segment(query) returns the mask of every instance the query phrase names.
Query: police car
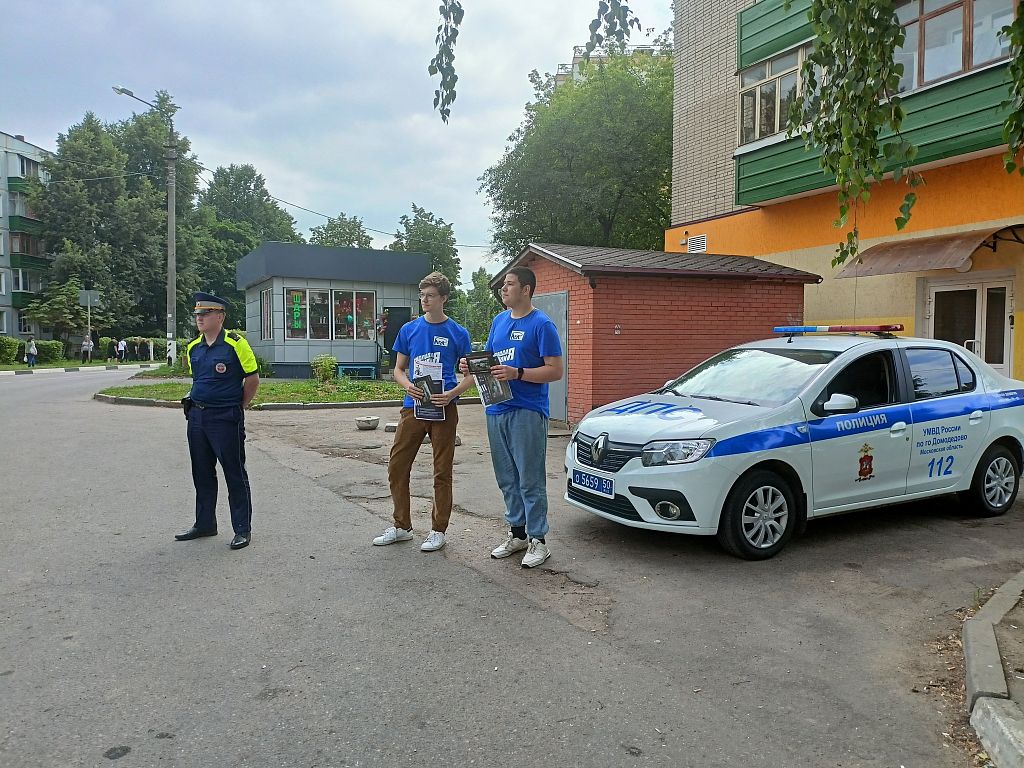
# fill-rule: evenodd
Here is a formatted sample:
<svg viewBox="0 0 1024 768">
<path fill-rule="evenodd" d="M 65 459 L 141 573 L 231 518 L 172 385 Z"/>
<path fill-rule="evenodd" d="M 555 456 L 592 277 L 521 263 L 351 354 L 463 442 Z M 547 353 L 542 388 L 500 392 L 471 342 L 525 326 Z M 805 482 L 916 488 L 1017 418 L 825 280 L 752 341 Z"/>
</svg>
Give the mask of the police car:
<svg viewBox="0 0 1024 768">
<path fill-rule="evenodd" d="M 956 492 L 982 517 L 1004 514 L 1018 492 L 1024 436 L 1024 382 L 1004 377 L 962 346 L 938 340 L 894 337 L 901 325 L 884 326 L 801 326 L 777 328 L 780 338 L 745 344 L 723 351 L 655 391 L 600 407 L 587 415 L 576 428 L 566 452 L 567 501 L 594 514 L 628 526 L 678 533 L 716 536 L 726 551 L 749 560 L 773 557 L 813 518 Z"/>
</svg>

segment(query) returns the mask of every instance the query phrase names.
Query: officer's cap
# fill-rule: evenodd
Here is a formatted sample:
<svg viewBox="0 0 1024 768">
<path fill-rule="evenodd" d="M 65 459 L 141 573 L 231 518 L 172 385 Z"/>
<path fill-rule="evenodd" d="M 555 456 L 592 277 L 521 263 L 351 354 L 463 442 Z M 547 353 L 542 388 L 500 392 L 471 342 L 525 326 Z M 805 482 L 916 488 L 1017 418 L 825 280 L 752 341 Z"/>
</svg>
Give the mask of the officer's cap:
<svg viewBox="0 0 1024 768">
<path fill-rule="evenodd" d="M 209 293 L 201 292 L 194 293 L 194 299 L 196 303 L 193 314 L 197 315 L 216 310 L 222 311 L 226 311 L 227 306 L 227 302 L 223 299 Z"/>
</svg>

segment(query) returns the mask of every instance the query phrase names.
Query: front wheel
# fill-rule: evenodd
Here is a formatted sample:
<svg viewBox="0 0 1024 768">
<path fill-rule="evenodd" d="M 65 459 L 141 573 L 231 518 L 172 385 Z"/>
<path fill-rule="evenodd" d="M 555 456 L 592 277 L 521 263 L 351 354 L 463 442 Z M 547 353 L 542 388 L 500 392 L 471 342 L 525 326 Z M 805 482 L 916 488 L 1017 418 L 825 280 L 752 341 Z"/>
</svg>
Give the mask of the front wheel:
<svg viewBox="0 0 1024 768">
<path fill-rule="evenodd" d="M 776 474 L 765 470 L 758 470 L 747 475 L 739 480 L 730 493 L 725 503 L 719 525 L 717 538 L 721 546 L 731 554 L 746 559 L 757 560 L 770 558 L 780 551 L 792 536 L 797 520 L 797 510 L 794 496 L 789 484 Z"/>
<path fill-rule="evenodd" d="M 1018 492 L 1020 477 L 1020 468 L 1017 459 L 1011 451 L 1000 445 L 993 445 L 986 451 L 978 465 L 970 489 L 960 494 L 961 499 L 971 506 L 975 515 L 983 517 L 999 516 L 1007 512 L 1014 501 Z"/>
</svg>

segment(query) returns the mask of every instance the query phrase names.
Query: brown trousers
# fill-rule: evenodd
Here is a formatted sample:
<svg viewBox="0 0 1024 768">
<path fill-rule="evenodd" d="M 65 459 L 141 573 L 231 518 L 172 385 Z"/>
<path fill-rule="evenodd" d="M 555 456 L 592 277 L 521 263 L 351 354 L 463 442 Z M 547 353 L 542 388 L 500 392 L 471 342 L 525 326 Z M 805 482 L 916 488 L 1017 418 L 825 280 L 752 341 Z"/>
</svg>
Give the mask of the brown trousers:
<svg viewBox="0 0 1024 768">
<path fill-rule="evenodd" d="M 447 529 L 452 509 L 453 464 L 455 449 L 456 430 L 458 422 L 458 407 L 454 402 L 445 407 L 445 421 L 430 421 L 415 419 L 413 408 L 402 408 L 400 418 L 389 458 L 388 473 L 390 488 L 394 506 L 394 521 L 396 528 L 412 530 L 410 504 L 410 476 L 414 461 L 425 436 L 430 434 L 433 457 L 433 485 L 432 530 L 443 532 Z"/>
</svg>

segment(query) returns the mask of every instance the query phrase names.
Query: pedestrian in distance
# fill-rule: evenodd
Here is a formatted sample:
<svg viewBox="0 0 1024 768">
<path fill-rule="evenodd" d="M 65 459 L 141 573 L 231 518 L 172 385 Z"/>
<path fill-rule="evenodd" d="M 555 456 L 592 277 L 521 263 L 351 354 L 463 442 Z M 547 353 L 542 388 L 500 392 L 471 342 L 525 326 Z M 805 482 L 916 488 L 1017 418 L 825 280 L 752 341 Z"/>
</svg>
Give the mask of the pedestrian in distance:
<svg viewBox="0 0 1024 768">
<path fill-rule="evenodd" d="M 111 362 L 117 359 L 117 343 L 116 339 L 111 338 L 108 342 L 106 352 L 106 362 Z"/>
<path fill-rule="evenodd" d="M 119 362 L 126 362 L 127 352 L 127 340 L 122 338 L 117 344 L 117 348 L 118 358 Z"/>
<path fill-rule="evenodd" d="M 420 546 L 421 551 L 436 551 L 444 546 L 453 503 L 453 467 L 458 419 L 457 398 L 473 384 L 472 377 L 464 373 L 461 383 L 456 381 L 459 362 L 470 350 L 471 341 L 468 331 L 444 313 L 451 291 L 450 281 L 441 273 L 433 272 L 419 282 L 419 296 L 424 315 L 402 326 L 393 347 L 395 358 L 394 379 L 406 392 L 388 464 L 388 476 L 394 508 L 394 524 L 373 540 L 373 545 L 382 546 L 412 539 L 410 477 L 413 464 L 425 436 L 430 436 L 433 459 L 433 502 L 430 532 Z M 429 407 L 424 409 L 423 378 L 440 379 L 437 393 L 429 392 Z"/>
<path fill-rule="evenodd" d="M 199 292 L 194 294 L 195 302 L 194 316 L 199 334 L 185 349 L 186 362 L 193 379 L 192 389 L 182 402 L 187 424 L 187 435 L 196 499 L 195 522 L 191 528 L 175 536 L 179 542 L 217 535 L 216 507 L 218 492 L 216 465 L 220 463 L 228 491 L 229 506 L 234 536 L 229 545 L 232 550 L 244 548 L 250 544 L 252 510 L 251 491 L 245 463 L 245 440 L 244 413 L 257 393 L 260 382 L 256 358 L 244 336 L 224 330 L 227 302 L 211 293 Z"/>
<path fill-rule="evenodd" d="M 87 332 L 83 337 L 81 345 L 81 361 L 83 365 L 91 361 L 94 343 L 89 332 Z"/>
<path fill-rule="evenodd" d="M 522 568 L 538 567 L 551 555 L 546 538 L 549 529 L 546 481 L 546 449 L 549 415 L 549 384 L 562 378 L 564 369 L 561 346 L 554 323 L 531 303 L 537 286 L 535 273 L 524 267 L 514 267 L 505 276 L 501 291 L 502 300 L 507 309 L 492 320 L 486 348 L 498 362 L 490 369 L 494 379 L 509 382 L 512 398 L 486 407 L 485 414 L 493 469 L 506 506 L 506 519 L 510 527 L 504 541 L 490 553 L 493 558 L 505 558 L 525 549 Z M 459 370 L 469 371 L 464 359 Z"/>
<path fill-rule="evenodd" d="M 38 348 L 33 335 L 29 335 L 29 336 L 25 343 L 25 361 L 28 368 L 32 368 L 36 366 L 36 364 L 38 353 Z"/>
</svg>

